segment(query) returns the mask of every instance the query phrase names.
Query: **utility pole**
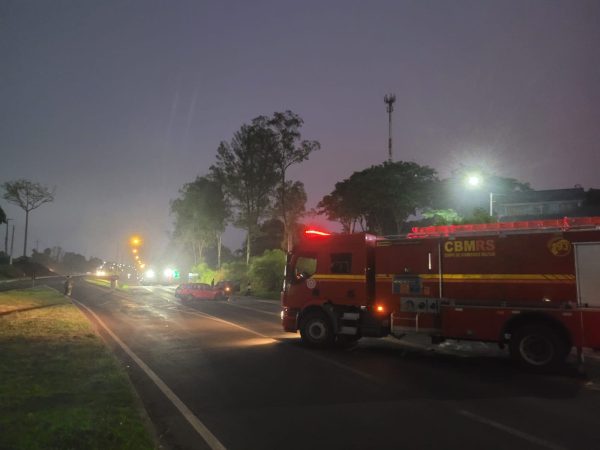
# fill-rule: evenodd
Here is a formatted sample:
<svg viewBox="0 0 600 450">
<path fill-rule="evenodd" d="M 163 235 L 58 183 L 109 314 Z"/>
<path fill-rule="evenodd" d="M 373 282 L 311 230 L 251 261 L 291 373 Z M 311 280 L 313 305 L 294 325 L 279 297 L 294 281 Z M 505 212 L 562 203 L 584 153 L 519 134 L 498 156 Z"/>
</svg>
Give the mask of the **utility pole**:
<svg viewBox="0 0 600 450">
<path fill-rule="evenodd" d="M 6 228 L 4 244 L 4 252 L 7 256 L 8 252 L 8 237 L 9 225 L 9 221 L 13 220 L 14 219 L 6 218 Z"/>
<path fill-rule="evenodd" d="M 15 226 L 13 223 L 12 230 L 11 241 L 10 250 L 9 261 L 9 265 L 12 265 L 12 258 L 13 252 L 14 240 Z"/>
<path fill-rule="evenodd" d="M 393 105 L 396 100 L 395 94 L 384 95 L 384 101 L 388 107 L 386 108 L 388 115 L 389 123 L 388 132 L 389 130 L 388 147 L 388 161 L 392 163 L 392 113 L 394 109 Z"/>
</svg>

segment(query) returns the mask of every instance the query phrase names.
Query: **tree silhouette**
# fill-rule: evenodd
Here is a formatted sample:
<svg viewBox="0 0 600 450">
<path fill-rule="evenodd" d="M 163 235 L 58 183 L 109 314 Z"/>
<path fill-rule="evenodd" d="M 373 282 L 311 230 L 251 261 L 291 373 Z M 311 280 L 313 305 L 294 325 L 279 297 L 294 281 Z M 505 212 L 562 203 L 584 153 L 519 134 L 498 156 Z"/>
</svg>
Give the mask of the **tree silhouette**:
<svg viewBox="0 0 600 450">
<path fill-rule="evenodd" d="M 386 162 L 380 165 L 370 167 L 359 172 L 355 172 L 347 179 L 337 183 L 333 192 L 322 199 L 317 206 L 319 214 L 325 215 L 331 220 L 339 221 L 346 232 L 354 232 L 357 228 L 378 234 L 399 234 L 403 224 L 409 216 L 430 205 L 432 188 L 437 180 L 435 169 L 412 162 L 397 162 Z"/>
<path fill-rule="evenodd" d="M 19 207 L 24 210 L 26 215 L 23 252 L 23 256 L 26 256 L 27 250 L 28 225 L 29 219 L 29 212 L 46 203 L 53 201 L 55 189 L 50 190 L 46 187 L 38 183 L 23 179 L 19 179 L 11 182 L 6 182 L 2 185 L 4 192 L 3 198 L 9 202 Z"/>
<path fill-rule="evenodd" d="M 274 151 L 274 135 L 269 129 L 265 127 L 263 121 L 258 118 L 249 125 L 243 125 L 234 135 L 230 142 L 222 142 L 217 150 L 216 163 L 211 168 L 211 172 L 216 179 L 221 182 L 236 212 L 234 223 L 247 231 L 246 247 L 246 264 L 248 264 L 251 252 L 251 243 L 258 230 L 259 221 L 269 210 L 272 203 L 272 196 L 279 180 L 277 168 L 276 155 Z"/>
</svg>

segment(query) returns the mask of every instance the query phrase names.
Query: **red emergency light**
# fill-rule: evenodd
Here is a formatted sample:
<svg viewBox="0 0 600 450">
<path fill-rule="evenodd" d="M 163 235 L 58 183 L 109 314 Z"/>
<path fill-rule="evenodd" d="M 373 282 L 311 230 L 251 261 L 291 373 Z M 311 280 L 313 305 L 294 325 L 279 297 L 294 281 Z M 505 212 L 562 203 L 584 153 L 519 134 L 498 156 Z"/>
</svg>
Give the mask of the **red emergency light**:
<svg viewBox="0 0 600 450">
<path fill-rule="evenodd" d="M 480 224 L 447 225 L 423 227 L 413 227 L 412 232 L 407 236 L 410 238 L 435 237 L 440 236 L 448 236 L 456 233 L 481 232 L 498 232 L 536 230 L 550 230 L 554 229 L 564 231 L 572 229 L 597 229 L 600 225 L 600 217 L 579 217 L 571 218 L 565 217 L 561 219 L 551 219 L 524 221 L 488 223 Z"/>
<path fill-rule="evenodd" d="M 332 234 L 330 233 L 329 233 L 313 229 L 308 229 L 306 230 L 305 231 L 305 235 L 310 236 L 329 236 Z"/>
</svg>

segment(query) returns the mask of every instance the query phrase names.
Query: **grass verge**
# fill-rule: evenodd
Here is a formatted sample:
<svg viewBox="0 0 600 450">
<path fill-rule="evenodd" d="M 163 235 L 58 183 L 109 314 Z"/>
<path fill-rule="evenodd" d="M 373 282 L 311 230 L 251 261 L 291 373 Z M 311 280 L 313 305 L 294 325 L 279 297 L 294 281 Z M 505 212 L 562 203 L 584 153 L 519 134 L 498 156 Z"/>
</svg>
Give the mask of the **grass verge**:
<svg viewBox="0 0 600 450">
<path fill-rule="evenodd" d="M 126 374 L 103 343 L 94 333 L 87 319 L 76 307 L 55 291 L 44 288 L 0 293 L 0 307 L 15 309 L 37 306 L 37 309 L 0 316 L 0 422 L 0 449 L 152 449 L 154 444 L 143 421 Z"/>
</svg>

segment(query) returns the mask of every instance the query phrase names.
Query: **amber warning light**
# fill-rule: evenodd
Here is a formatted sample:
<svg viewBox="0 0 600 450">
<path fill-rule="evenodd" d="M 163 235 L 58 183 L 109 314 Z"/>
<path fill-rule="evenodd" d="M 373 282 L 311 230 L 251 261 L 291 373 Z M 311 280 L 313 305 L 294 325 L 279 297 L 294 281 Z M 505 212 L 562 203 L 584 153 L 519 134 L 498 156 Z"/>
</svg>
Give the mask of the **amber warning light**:
<svg viewBox="0 0 600 450">
<path fill-rule="evenodd" d="M 312 229 L 309 229 L 305 231 L 305 235 L 310 236 L 329 236 L 332 234 Z"/>
</svg>

